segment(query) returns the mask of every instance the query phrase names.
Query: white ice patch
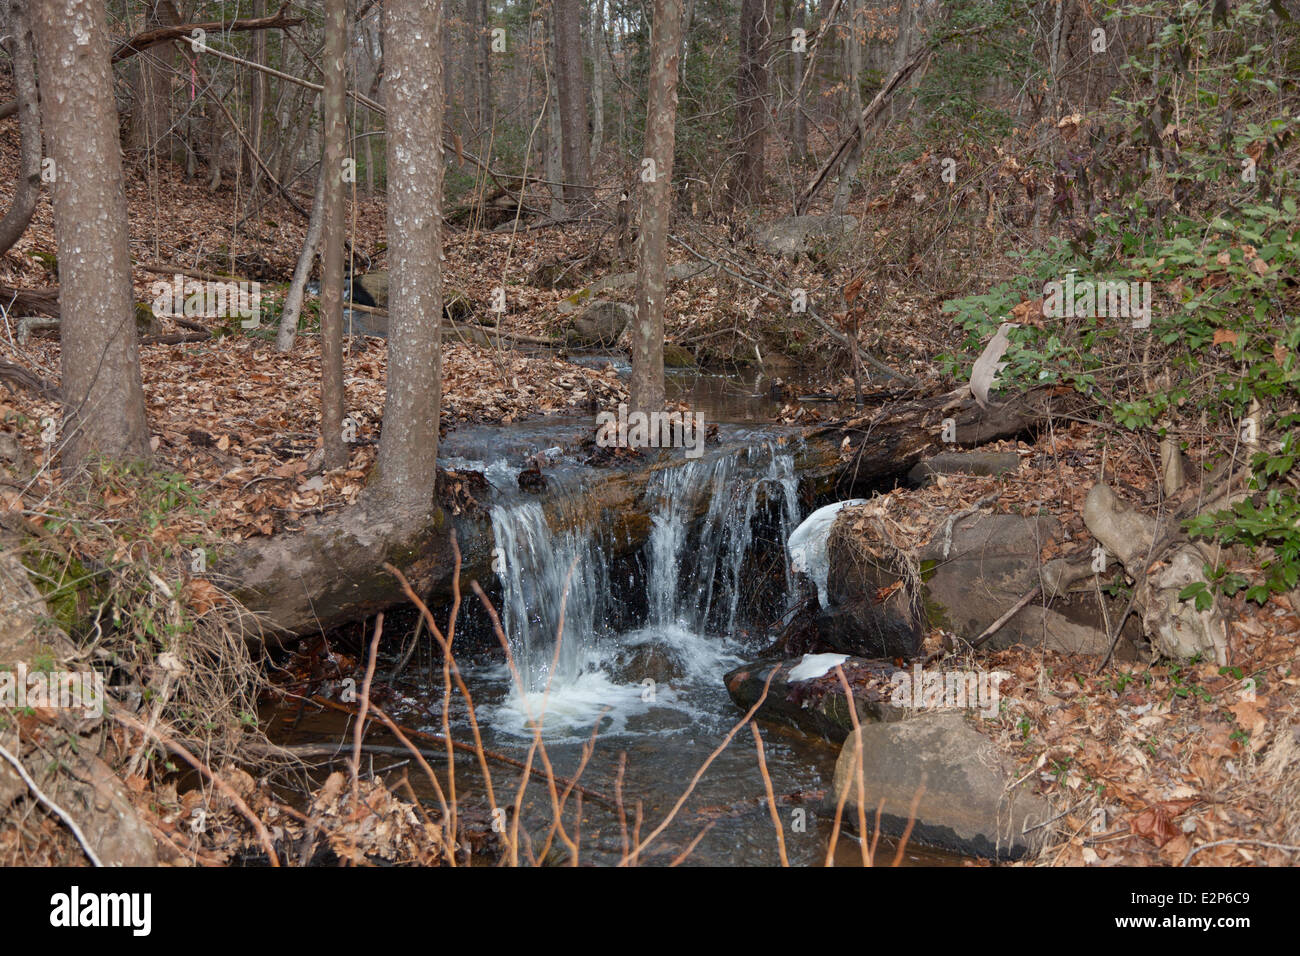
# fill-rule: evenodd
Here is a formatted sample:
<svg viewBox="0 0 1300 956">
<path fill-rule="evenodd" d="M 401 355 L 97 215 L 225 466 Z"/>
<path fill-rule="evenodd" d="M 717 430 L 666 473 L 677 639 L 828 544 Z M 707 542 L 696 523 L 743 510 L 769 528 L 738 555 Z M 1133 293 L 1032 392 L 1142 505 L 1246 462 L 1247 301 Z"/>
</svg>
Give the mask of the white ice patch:
<svg viewBox="0 0 1300 956">
<path fill-rule="evenodd" d="M 827 545 L 830 530 L 839 511 L 843 508 L 867 503 L 865 499 L 849 499 L 820 508 L 810 514 L 791 534 L 787 543 L 787 548 L 794 570 L 809 575 L 817 587 L 819 602 L 823 610 L 829 607 L 827 584 L 829 569 Z"/>
<path fill-rule="evenodd" d="M 843 664 L 848 659 L 848 655 L 827 653 L 821 654 L 805 654 L 800 663 L 789 672 L 788 679 L 792 681 L 802 681 L 820 678 L 831 671 L 835 667 Z"/>
</svg>

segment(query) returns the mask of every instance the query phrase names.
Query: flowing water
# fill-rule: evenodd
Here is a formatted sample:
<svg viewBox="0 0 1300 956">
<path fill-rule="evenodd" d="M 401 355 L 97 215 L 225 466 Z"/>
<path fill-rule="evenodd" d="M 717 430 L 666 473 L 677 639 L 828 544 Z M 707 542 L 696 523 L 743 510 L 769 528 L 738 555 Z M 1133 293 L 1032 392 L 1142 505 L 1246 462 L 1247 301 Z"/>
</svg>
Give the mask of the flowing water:
<svg viewBox="0 0 1300 956">
<path fill-rule="evenodd" d="M 553 771 L 568 776 L 582 768 L 582 785 L 623 802 L 625 819 L 588 799 L 579 828 L 572 798 L 565 818 L 568 831 L 580 830 L 582 861 L 617 863 L 638 831 L 644 837 L 664 819 L 742 715 L 723 685 L 723 675 L 767 646 L 800 596 L 785 556 L 785 542 L 805 511 L 795 470 L 796 436 L 793 430 L 745 423 L 766 400 L 752 392 L 710 401 L 707 388 L 735 388 L 727 380 L 692 386 L 693 406 L 719 425 L 720 443 L 695 460 L 671 450 L 645 490 L 651 527 L 646 545 L 630 555 L 601 523 L 583 489 L 598 476 L 563 449 L 567 439 L 591 426 L 588 419 L 457 430 L 442 446 L 443 466 L 482 471 L 489 480 L 496 581 L 488 592 L 499 611 L 509 656 L 496 643 L 486 611 L 472 599 L 463 604 L 457 630 L 458 659 L 471 692 L 485 747 L 525 760 L 538 730 Z M 823 863 L 833 814 L 824 801 L 832 777 L 837 748 L 796 731 L 763 724 L 766 782 L 751 729 L 737 735 L 700 778 L 672 824 L 650 845 L 641 863 L 669 863 L 698 839 L 685 862 L 726 865 L 778 863 L 778 844 L 765 792 L 770 781 L 790 863 Z M 407 669 L 402 719 L 430 731 L 439 731 L 443 701 L 438 667 Z M 540 838 L 554 816 L 546 783 L 535 774 L 523 803 L 524 829 Z M 523 456 L 551 450 L 545 499 L 519 490 L 515 479 Z M 469 713 L 459 693 L 449 703 L 454 736 L 469 740 Z M 457 767 L 461 793 L 483 792 L 472 759 Z M 495 768 L 496 792 L 513 795 L 519 775 Z M 910 848 L 904 862 L 952 863 L 943 855 Z M 860 854 L 852 839 L 841 837 L 837 861 L 855 863 Z"/>
</svg>

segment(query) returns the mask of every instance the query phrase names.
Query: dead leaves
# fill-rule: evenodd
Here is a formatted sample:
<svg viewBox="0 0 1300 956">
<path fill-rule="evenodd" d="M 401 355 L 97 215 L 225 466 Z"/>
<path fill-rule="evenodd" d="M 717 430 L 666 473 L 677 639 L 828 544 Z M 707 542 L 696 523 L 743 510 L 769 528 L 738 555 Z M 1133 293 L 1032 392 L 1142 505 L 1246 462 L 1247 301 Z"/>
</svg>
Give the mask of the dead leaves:
<svg viewBox="0 0 1300 956">
<path fill-rule="evenodd" d="M 1150 841 L 1158 848 L 1179 836 L 1181 831 L 1172 821 L 1200 801 L 1195 799 L 1186 800 L 1166 801 L 1146 809 L 1131 818 L 1129 822 L 1130 829 L 1134 834 Z"/>
</svg>

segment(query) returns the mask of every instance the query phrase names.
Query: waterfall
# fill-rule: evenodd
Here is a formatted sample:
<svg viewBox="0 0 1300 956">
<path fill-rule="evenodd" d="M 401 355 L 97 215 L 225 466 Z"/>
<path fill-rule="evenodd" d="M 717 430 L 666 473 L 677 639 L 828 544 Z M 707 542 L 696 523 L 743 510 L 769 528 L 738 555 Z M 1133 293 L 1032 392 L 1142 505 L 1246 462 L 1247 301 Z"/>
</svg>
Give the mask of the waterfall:
<svg viewBox="0 0 1300 956">
<path fill-rule="evenodd" d="M 603 629 L 608 588 L 606 563 L 593 528 L 581 524 L 562 534 L 552 532 L 540 503 L 529 501 L 492 509 L 491 517 L 495 542 L 494 565 L 502 584 L 501 619 L 516 665 L 529 693 L 544 690 L 554 661 L 554 683 L 571 682 L 585 669 L 593 639 Z M 561 635 L 558 659 L 555 645 L 556 635 Z"/>
<path fill-rule="evenodd" d="M 794 592 L 784 557 L 784 541 L 800 520 L 793 452 L 766 442 L 668 466 L 655 473 L 646 490 L 652 529 L 643 553 L 645 628 L 660 632 L 669 643 L 683 635 L 708 635 L 722 639 L 733 637 L 745 615 L 747 561 L 753 557 L 755 523 L 765 505 L 774 511 L 781 539 L 775 549 L 783 570 L 784 610 L 788 610 Z M 552 687 L 568 684 L 606 659 L 598 647 L 602 641 L 617 641 L 611 611 L 638 602 L 636 595 L 612 595 L 608 553 L 596 524 L 576 500 L 570 500 L 565 532 L 553 532 L 539 503 L 532 500 L 493 507 L 492 522 L 498 557 L 495 567 L 502 586 L 502 623 L 528 693 L 542 691 L 550 676 L 563 601 L 563 631 Z"/>
</svg>

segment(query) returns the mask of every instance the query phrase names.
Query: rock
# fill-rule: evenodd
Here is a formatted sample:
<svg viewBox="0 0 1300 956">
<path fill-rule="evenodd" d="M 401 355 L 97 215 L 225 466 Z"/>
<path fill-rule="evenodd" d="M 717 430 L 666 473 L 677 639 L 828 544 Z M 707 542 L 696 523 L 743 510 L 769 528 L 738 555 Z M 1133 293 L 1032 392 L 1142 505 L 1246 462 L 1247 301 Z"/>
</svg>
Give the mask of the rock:
<svg viewBox="0 0 1300 956">
<path fill-rule="evenodd" d="M 913 483 L 919 485 L 927 483 L 935 474 L 964 474 L 984 476 L 994 476 L 1017 471 L 1019 467 L 1019 456 L 1014 452 L 1001 453 L 991 452 L 943 452 L 914 466 L 909 472 L 907 478 Z"/>
<path fill-rule="evenodd" d="M 824 216 L 807 215 L 782 218 L 759 226 L 754 233 L 754 245 L 761 250 L 776 255 L 792 257 L 808 252 L 815 240 L 840 237 L 856 229 L 859 221 L 853 216 Z"/>
<path fill-rule="evenodd" d="M 839 663 L 853 692 L 853 703 L 860 723 L 897 720 L 906 715 L 905 709 L 889 703 L 892 690 L 890 678 L 896 669 L 889 662 L 868 660 L 836 654 L 810 654 L 788 661 L 760 660 L 742 665 L 724 676 L 724 682 L 734 702 L 746 711 L 757 701 L 769 676 L 773 674 L 767 697 L 757 713 L 758 719 L 782 723 L 833 741 L 843 741 L 853 728 L 847 696 L 834 670 Z"/>
<path fill-rule="evenodd" d="M 672 343 L 664 343 L 663 348 L 663 360 L 665 368 L 693 368 L 696 364 L 694 357 L 690 351 L 683 347 Z"/>
<path fill-rule="evenodd" d="M 385 271 L 378 271 L 352 277 L 350 285 L 352 301 L 357 304 L 373 308 L 387 309 L 388 305 L 389 281 L 389 274 Z"/>
<path fill-rule="evenodd" d="M 614 345 L 635 316 L 635 309 L 627 304 L 605 301 L 594 301 L 573 321 L 566 337 L 569 343 L 576 346 L 595 347 L 605 347 Z"/>
<path fill-rule="evenodd" d="M 882 831 L 900 837 L 908 825 L 913 799 L 920 793 L 910 840 L 966 854 L 997 859 L 1015 859 L 1039 848 L 1051 827 L 1043 826 L 1026 834 L 1026 829 L 1052 819 L 1051 805 L 1023 784 L 1006 793 L 1016 777 L 1006 759 L 991 740 L 973 729 L 961 714 L 925 714 L 905 721 L 866 724 L 846 739 L 836 766 L 833 789 L 834 802 L 844 796 L 843 820 L 852 828 L 857 828 L 858 782 L 856 759 L 861 746 L 863 807 L 869 826 L 873 826 L 877 809 L 881 808 Z"/>
<path fill-rule="evenodd" d="M 968 641 L 976 638 L 1040 580 L 1042 547 L 1062 539 L 1056 518 L 974 513 L 953 523 L 950 536 L 942 525 L 929 541 L 903 556 L 882 540 L 861 540 L 837 530 L 832 534 L 829 549 L 829 611 L 818 619 L 818 632 L 823 642 L 841 652 L 866 656 L 917 657 L 926 628 L 940 627 Z M 1033 601 L 1010 619 L 986 643 L 992 649 L 1019 643 L 1081 654 L 1104 654 L 1108 648 L 1104 621 L 1093 594 Z M 1111 617 L 1116 620 L 1122 609 L 1112 606 Z"/>
</svg>

